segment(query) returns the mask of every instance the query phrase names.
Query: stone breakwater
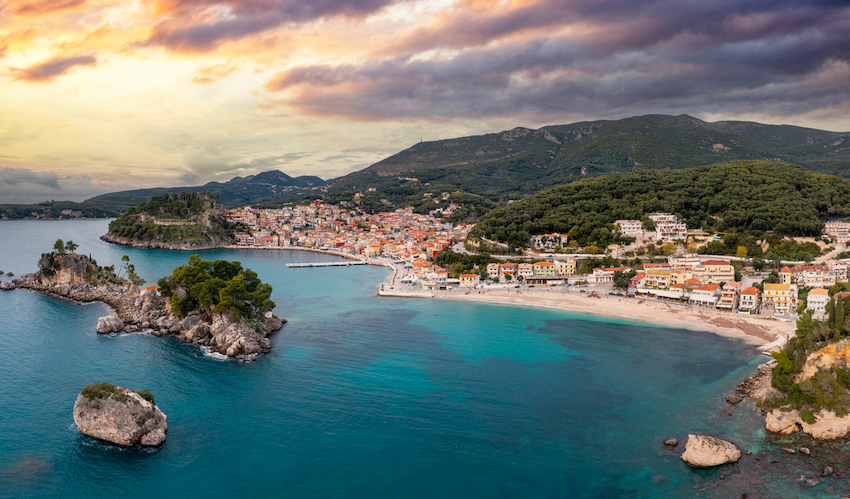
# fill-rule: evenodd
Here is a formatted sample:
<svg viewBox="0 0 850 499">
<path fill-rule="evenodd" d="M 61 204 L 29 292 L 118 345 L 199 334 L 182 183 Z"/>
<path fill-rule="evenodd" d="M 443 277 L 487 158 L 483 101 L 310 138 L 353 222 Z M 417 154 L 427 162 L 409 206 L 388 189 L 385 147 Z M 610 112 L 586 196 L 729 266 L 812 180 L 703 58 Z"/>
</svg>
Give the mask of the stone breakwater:
<svg viewBox="0 0 850 499">
<path fill-rule="evenodd" d="M 267 335 L 282 328 L 285 319 L 273 317 L 250 324 L 244 320 L 232 320 L 221 314 L 204 314 L 195 311 L 182 318 L 170 312 L 170 302 L 153 290 L 140 291 L 136 286 L 112 284 L 92 285 L 71 269 L 63 268 L 49 279 L 40 273 L 28 274 L 14 281 L 17 287 L 53 294 L 81 302 L 100 301 L 114 308 L 116 317 L 100 318 L 98 332 L 138 332 L 149 330 L 155 336 L 169 335 L 186 342 L 206 346 L 213 352 L 232 357 L 248 356 L 271 351 L 271 343 Z"/>
</svg>

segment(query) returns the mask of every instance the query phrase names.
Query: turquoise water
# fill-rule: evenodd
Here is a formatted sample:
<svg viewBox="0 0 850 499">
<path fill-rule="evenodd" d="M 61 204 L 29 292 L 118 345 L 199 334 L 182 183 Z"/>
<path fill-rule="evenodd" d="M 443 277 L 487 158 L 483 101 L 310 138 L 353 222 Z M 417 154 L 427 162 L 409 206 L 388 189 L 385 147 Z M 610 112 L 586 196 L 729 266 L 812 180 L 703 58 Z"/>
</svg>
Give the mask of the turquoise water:
<svg viewBox="0 0 850 499">
<path fill-rule="evenodd" d="M 470 497 L 691 497 L 702 492 L 693 488 L 731 470 L 694 472 L 659 443 L 669 436 L 685 440 L 688 430 L 718 431 L 756 451 L 769 447 L 752 408 L 740 404 L 735 417 L 724 414 L 722 398 L 763 359 L 739 341 L 705 333 L 594 318 L 556 311 L 430 300 L 386 299 L 374 295 L 388 271 L 379 267 L 285 269 L 285 262 L 329 261 L 335 258 L 311 253 L 238 250 L 200 251 L 204 259 L 238 259 L 274 287 L 275 313 L 290 320 L 272 339 L 273 352 L 250 364 L 207 358 L 198 347 L 140 334 L 101 336 L 93 332 L 98 317 L 110 312 L 103 304 L 83 304 L 28 291 L 0 292 L 0 496 L 7 497 Z M 0 222 L 0 269 L 20 275 L 35 271 L 39 253 L 49 251 L 57 238 L 73 240 L 102 265 L 117 264 L 125 253 L 149 284 L 187 261 L 191 253 L 116 247 L 97 240 L 106 230 L 106 221 L 42 222 Z M 98 381 L 152 390 L 169 423 L 166 443 L 158 449 L 122 449 L 81 435 L 73 423 L 71 407 L 83 386 Z"/>
</svg>

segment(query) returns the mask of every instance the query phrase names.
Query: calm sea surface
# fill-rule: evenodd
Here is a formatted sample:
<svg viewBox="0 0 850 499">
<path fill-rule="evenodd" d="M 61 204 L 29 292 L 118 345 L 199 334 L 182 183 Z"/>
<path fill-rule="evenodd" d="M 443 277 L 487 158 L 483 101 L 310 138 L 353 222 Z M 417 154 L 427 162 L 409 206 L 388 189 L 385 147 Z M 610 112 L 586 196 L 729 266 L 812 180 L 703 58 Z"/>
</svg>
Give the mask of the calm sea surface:
<svg viewBox="0 0 850 499">
<path fill-rule="evenodd" d="M 375 296 L 375 289 L 389 274 L 384 267 L 286 269 L 284 263 L 335 260 L 331 257 L 306 252 L 217 250 L 200 252 L 202 258 L 239 260 L 274 287 L 275 313 L 290 320 L 272 339 L 273 351 L 252 364 L 215 360 L 194 346 L 140 334 L 96 335 L 96 319 L 111 312 L 103 304 L 84 304 L 23 290 L 0 292 L 0 497 L 379 497 L 430 498 L 529 497 L 689 497 L 712 494 L 733 498 L 732 489 L 699 490 L 733 469 L 694 472 L 660 444 L 667 437 L 686 439 L 687 431 L 714 431 L 757 453 L 772 452 L 750 402 L 737 406 L 732 417 L 721 399 L 763 359 L 741 342 L 707 333 L 658 327 L 555 311 L 430 300 L 387 299 Z M 49 251 L 57 238 L 74 241 L 102 265 L 118 264 L 125 253 L 149 284 L 186 262 L 191 253 L 116 247 L 97 240 L 106 230 L 107 221 L 0 221 L 0 269 L 20 275 L 36 271 L 38 254 Z M 86 384 L 102 381 L 152 391 L 169 424 L 166 443 L 159 449 L 119 448 L 79 434 L 71 416 L 75 398 Z M 776 479 L 771 494 L 818 497 L 825 484 L 804 491 L 790 481 Z"/>
</svg>

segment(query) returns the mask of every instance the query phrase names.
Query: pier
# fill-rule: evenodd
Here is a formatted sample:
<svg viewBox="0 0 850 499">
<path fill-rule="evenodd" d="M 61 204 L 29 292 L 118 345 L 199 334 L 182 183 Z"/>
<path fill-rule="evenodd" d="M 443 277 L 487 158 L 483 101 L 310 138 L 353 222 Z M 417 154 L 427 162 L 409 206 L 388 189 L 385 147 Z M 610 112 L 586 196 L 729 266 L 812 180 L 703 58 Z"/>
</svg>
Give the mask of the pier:
<svg viewBox="0 0 850 499">
<path fill-rule="evenodd" d="M 363 265 L 367 265 L 367 263 L 362 261 L 349 261 L 345 262 L 326 262 L 304 263 L 287 263 L 285 267 L 289 268 L 319 267 L 344 266 Z"/>
</svg>

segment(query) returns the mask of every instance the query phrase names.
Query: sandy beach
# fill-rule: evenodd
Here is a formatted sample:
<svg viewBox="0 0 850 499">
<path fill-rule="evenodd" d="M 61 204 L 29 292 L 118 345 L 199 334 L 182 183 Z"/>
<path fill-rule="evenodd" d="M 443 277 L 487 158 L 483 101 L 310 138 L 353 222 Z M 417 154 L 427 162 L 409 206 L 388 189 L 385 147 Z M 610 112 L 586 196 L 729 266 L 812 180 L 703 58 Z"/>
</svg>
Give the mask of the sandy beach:
<svg viewBox="0 0 850 499">
<path fill-rule="evenodd" d="M 473 292 L 467 294 L 445 293 L 435 293 L 433 298 L 555 309 L 609 316 L 661 325 L 712 332 L 726 336 L 738 338 L 751 344 L 763 346 L 784 338 L 795 330 L 797 324 L 755 315 L 720 313 L 694 308 L 631 298 L 607 297 L 596 298 L 573 294 L 549 292 L 518 292 L 514 290 L 499 291 Z"/>
</svg>

